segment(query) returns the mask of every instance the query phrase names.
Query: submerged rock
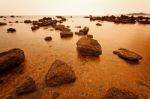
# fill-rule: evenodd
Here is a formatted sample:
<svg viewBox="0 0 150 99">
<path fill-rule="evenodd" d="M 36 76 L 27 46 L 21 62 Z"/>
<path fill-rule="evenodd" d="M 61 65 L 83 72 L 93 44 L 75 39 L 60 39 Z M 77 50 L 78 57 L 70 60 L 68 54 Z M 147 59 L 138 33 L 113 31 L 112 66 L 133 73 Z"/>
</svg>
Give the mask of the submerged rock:
<svg viewBox="0 0 150 99">
<path fill-rule="evenodd" d="M 51 41 L 52 39 L 52 37 L 50 36 L 48 36 L 43 39 L 46 41 Z"/>
<path fill-rule="evenodd" d="M 66 31 L 71 31 L 69 28 L 64 25 L 56 25 L 54 26 L 55 30 Z"/>
<path fill-rule="evenodd" d="M 132 92 L 127 91 L 127 90 L 115 88 L 116 87 L 113 87 L 109 89 L 106 93 L 106 95 L 101 99 L 139 99 L 138 95 L 137 95 Z"/>
<path fill-rule="evenodd" d="M 11 28 L 7 29 L 8 34 L 9 33 L 13 33 L 16 32 L 16 29 L 12 28 Z"/>
<path fill-rule="evenodd" d="M 23 81 L 22 81 L 20 85 L 17 86 L 16 90 L 16 94 L 19 95 L 30 93 L 36 91 L 36 86 L 35 82 L 31 77 L 27 76 L 28 77 L 25 77 Z"/>
<path fill-rule="evenodd" d="M 98 56 L 102 54 L 102 51 L 101 46 L 98 42 L 98 41 L 88 37 L 84 37 L 80 38 L 76 44 L 77 44 L 77 49 L 79 53 L 83 56 Z"/>
<path fill-rule="evenodd" d="M 84 32 L 75 32 L 76 35 L 85 35 Z"/>
<path fill-rule="evenodd" d="M 70 37 L 74 36 L 73 35 L 73 32 L 65 31 L 64 31 L 60 32 L 60 34 L 61 38 Z"/>
<path fill-rule="evenodd" d="M 60 60 L 55 60 L 52 64 L 49 70 L 48 71 L 48 72 L 45 78 L 45 83 L 46 81 L 47 86 L 52 87 L 59 86 L 65 84 L 71 83 L 75 81 L 76 79 L 76 77 L 74 71 L 73 71 L 71 66 L 70 66 L 66 63 Z"/>
<path fill-rule="evenodd" d="M 81 26 L 77 26 L 74 28 L 81 28 Z"/>
<path fill-rule="evenodd" d="M 15 49 L 12 49 L 8 51 L 0 53 L 0 73 L 4 73 L 4 72 L 19 66 L 25 59 L 24 53 L 23 50 L 17 48 L 13 48 Z"/>
<path fill-rule="evenodd" d="M 143 57 L 138 54 L 129 50 L 124 48 L 121 48 L 115 51 L 113 51 L 113 53 L 118 55 L 120 57 L 127 60 L 134 61 L 138 61 L 142 59 L 142 58 Z"/>
</svg>

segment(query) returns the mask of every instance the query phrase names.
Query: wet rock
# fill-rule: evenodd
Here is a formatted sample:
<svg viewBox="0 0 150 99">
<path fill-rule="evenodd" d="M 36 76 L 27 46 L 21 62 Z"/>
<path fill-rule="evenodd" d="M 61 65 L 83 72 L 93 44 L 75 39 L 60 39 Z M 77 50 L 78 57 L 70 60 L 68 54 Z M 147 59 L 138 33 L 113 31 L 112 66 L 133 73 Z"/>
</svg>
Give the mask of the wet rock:
<svg viewBox="0 0 150 99">
<path fill-rule="evenodd" d="M 142 58 L 143 57 L 138 54 L 129 50 L 124 48 L 121 48 L 115 51 L 113 51 L 113 53 L 118 55 L 120 57 L 127 60 L 134 61 L 138 61 L 142 59 Z"/>
<path fill-rule="evenodd" d="M 16 94 L 19 95 L 30 93 L 36 91 L 36 86 L 35 82 L 31 77 L 27 76 L 28 77 L 24 77 L 24 79 L 16 88 Z"/>
<path fill-rule="evenodd" d="M 95 24 L 98 26 L 102 26 L 102 24 L 98 23 Z"/>
<path fill-rule="evenodd" d="M 73 37 L 73 32 L 65 31 L 64 31 L 60 32 L 61 39 L 62 38 L 69 37 Z"/>
<path fill-rule="evenodd" d="M 98 42 L 98 41 L 88 37 L 84 37 L 80 38 L 76 44 L 77 44 L 77 49 L 79 53 L 83 56 L 98 56 L 102 54 L 102 51 L 101 46 Z"/>
<path fill-rule="evenodd" d="M 137 95 L 132 92 L 127 91 L 127 90 L 115 88 L 116 87 L 113 87 L 109 89 L 106 93 L 106 95 L 101 99 L 139 99 L 138 95 Z"/>
<path fill-rule="evenodd" d="M 16 32 L 16 29 L 12 28 L 8 28 L 7 31 L 8 33 L 12 33 Z"/>
<path fill-rule="evenodd" d="M 52 39 L 52 37 L 50 36 L 46 37 L 43 39 L 46 41 L 51 41 Z"/>
<path fill-rule="evenodd" d="M 52 99 L 56 99 L 61 95 L 57 92 L 53 92 L 51 98 Z"/>
<path fill-rule="evenodd" d="M 87 34 L 87 37 L 92 38 L 93 38 L 93 35 L 89 34 Z"/>
<path fill-rule="evenodd" d="M 30 20 L 25 20 L 24 23 L 32 23 L 32 21 Z"/>
<path fill-rule="evenodd" d="M 83 32 L 85 35 L 88 34 L 89 28 L 87 27 L 82 28 L 84 29 L 79 30 L 79 32 Z"/>
<path fill-rule="evenodd" d="M 71 83 L 75 81 L 76 79 L 76 77 L 74 71 L 73 71 L 71 66 L 64 62 L 60 60 L 55 60 L 52 64 L 49 70 L 48 71 L 48 72 L 45 78 L 45 83 L 46 81 L 47 86 L 52 87 L 59 86 L 65 84 Z"/>
<path fill-rule="evenodd" d="M 17 21 L 15 21 L 15 23 L 20 23 Z"/>
<path fill-rule="evenodd" d="M 32 31 L 34 31 L 40 28 L 39 27 L 38 25 L 35 25 L 31 27 Z"/>
<path fill-rule="evenodd" d="M 0 22 L 0 26 L 7 25 L 6 23 L 2 22 Z"/>
<path fill-rule="evenodd" d="M 0 53 L 0 74 L 5 72 L 6 71 L 7 71 L 14 68 L 19 66 L 25 59 L 24 53 L 23 50 L 16 48 L 12 49 L 11 50 Z"/>
<path fill-rule="evenodd" d="M 16 16 L 12 15 L 9 17 L 13 18 Z"/>
</svg>

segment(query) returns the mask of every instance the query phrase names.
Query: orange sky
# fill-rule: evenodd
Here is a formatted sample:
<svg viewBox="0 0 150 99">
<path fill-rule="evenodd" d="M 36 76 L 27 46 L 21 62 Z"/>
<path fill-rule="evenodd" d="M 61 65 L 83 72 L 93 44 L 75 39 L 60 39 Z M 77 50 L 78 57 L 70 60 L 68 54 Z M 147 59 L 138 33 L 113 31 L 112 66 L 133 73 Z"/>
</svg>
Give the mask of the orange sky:
<svg viewBox="0 0 150 99">
<path fill-rule="evenodd" d="M 0 0 L 0 9 L 1 15 L 12 15 L 10 14 L 17 15 L 90 15 L 88 14 L 97 15 L 116 14 L 125 13 L 139 12 L 143 12 L 150 13 L 150 0 Z"/>
</svg>

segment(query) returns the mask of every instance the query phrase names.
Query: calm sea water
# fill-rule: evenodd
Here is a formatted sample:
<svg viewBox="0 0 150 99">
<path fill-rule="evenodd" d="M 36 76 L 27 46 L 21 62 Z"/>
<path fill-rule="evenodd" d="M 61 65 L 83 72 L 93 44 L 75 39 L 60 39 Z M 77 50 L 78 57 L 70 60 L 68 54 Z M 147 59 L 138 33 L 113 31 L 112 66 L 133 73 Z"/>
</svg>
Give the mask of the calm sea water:
<svg viewBox="0 0 150 99">
<path fill-rule="evenodd" d="M 101 22 L 103 26 L 96 26 L 96 22 L 90 22 L 90 20 L 85 18 L 79 17 L 68 18 L 68 21 L 62 24 L 70 27 L 73 32 L 80 30 L 74 26 L 88 26 L 90 29 L 89 34 L 92 34 L 94 38 L 101 44 L 103 53 L 99 58 L 84 58 L 79 56 L 76 47 L 76 43 L 81 36 L 75 35 L 71 38 L 60 39 L 60 31 L 50 31 L 51 27 L 40 28 L 39 30 L 32 32 L 30 24 L 18 23 L 9 23 L 9 21 L 15 22 L 16 20 L 20 21 L 24 21 L 26 19 L 37 20 L 42 17 L 28 16 L 24 16 L 20 18 L 6 18 L 6 20 L 0 19 L 0 20 L 8 23 L 8 25 L 0 27 L 0 52 L 8 50 L 12 48 L 19 48 L 23 49 L 25 53 L 26 59 L 24 66 L 23 73 L 21 74 L 11 73 L 7 75 L 0 77 L 5 80 L 4 84 L 0 85 L 0 97 L 13 93 L 15 88 L 21 81 L 23 75 L 28 75 L 32 77 L 36 82 L 38 89 L 36 92 L 28 95 L 24 95 L 19 98 L 24 99 L 50 99 L 52 92 L 60 92 L 60 99 L 101 99 L 105 94 L 106 90 L 112 87 L 116 87 L 129 90 L 140 95 L 140 97 L 148 97 L 144 99 L 150 99 L 150 25 L 130 24 L 116 24 L 109 22 Z M 44 81 L 45 76 L 52 63 L 55 59 L 60 59 L 66 62 L 72 66 L 76 74 L 77 79 L 74 83 L 57 87 L 46 87 Z M 121 59 L 111 52 L 121 47 L 126 48 L 133 51 L 138 53 L 144 57 L 138 64 L 129 63 Z M 10 27 L 16 28 L 17 32 L 12 34 L 5 31 Z M 47 36 L 52 36 L 53 40 L 49 42 L 47 42 L 43 39 Z"/>
</svg>

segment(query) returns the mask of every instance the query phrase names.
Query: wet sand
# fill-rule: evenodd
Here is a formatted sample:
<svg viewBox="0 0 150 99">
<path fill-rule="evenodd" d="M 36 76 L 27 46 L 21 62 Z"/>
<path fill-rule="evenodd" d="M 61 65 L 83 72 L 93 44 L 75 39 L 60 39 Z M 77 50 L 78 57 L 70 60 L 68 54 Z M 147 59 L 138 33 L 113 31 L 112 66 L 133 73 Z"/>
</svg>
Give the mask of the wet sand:
<svg viewBox="0 0 150 99">
<path fill-rule="evenodd" d="M 36 92 L 29 94 L 20 96 L 20 99 L 50 99 L 53 92 L 57 92 L 61 94 L 57 99 L 101 99 L 109 88 L 114 87 L 126 89 L 140 95 L 141 99 L 150 99 L 150 50 L 150 25 L 130 24 L 116 24 L 109 22 L 100 22 L 103 26 L 96 26 L 96 21 L 92 22 L 88 19 L 80 17 L 76 17 L 70 18 L 68 16 L 68 20 L 62 24 L 70 26 L 70 27 L 73 32 L 77 32 L 80 28 L 75 28 L 75 26 L 82 26 L 80 27 L 88 26 L 90 29 L 89 34 L 92 34 L 94 39 L 98 40 L 102 47 L 103 52 L 101 56 L 96 58 L 89 57 L 85 58 L 78 55 L 76 48 L 76 43 L 81 36 L 75 35 L 71 38 L 60 38 L 60 31 L 55 31 L 57 30 L 50 31 L 51 27 L 45 28 L 41 28 L 35 31 L 31 31 L 31 25 L 22 23 L 9 23 L 9 21 L 15 22 L 17 20 L 22 22 L 27 19 L 36 20 L 42 17 L 28 16 L 23 16 L 20 18 L 6 18 L 6 20 L 0 19 L 0 21 L 8 23 L 7 25 L 0 27 L 0 52 L 8 50 L 12 48 L 20 48 L 24 50 L 26 59 L 23 70 L 21 74 L 16 72 L 15 70 L 6 75 L 0 77 L 2 79 L 4 79 L 4 84 L 0 84 L 0 97 L 13 93 L 15 88 L 21 80 L 23 75 L 28 75 L 32 77 L 36 82 L 38 89 Z M 76 74 L 77 78 L 76 83 L 68 84 L 58 87 L 46 87 L 44 80 L 46 74 L 48 70 L 51 65 L 56 59 L 60 59 L 71 65 Z M 121 47 L 126 48 L 138 53 L 144 57 L 138 64 L 127 62 L 121 59 L 117 56 L 111 52 Z M 14 27 L 17 31 L 12 34 L 5 31 L 10 27 Z M 47 36 L 51 36 L 53 38 L 51 42 L 47 42 L 43 39 Z"/>
</svg>

